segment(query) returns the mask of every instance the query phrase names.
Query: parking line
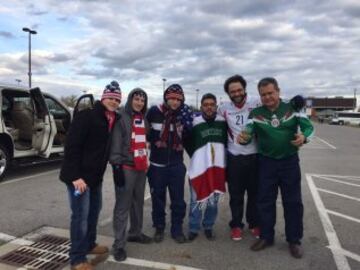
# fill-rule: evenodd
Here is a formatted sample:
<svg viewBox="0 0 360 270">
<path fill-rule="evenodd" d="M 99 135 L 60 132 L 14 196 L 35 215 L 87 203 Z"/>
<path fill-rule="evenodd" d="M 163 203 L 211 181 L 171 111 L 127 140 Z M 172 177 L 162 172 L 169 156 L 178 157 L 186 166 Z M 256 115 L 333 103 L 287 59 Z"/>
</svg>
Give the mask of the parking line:
<svg viewBox="0 0 360 270">
<path fill-rule="evenodd" d="M 315 174 L 311 174 L 312 176 L 321 177 L 330 177 L 339 178 L 351 180 L 358 181 L 360 181 L 360 177 L 354 176 L 349 176 L 335 175 L 331 175 Z"/>
<path fill-rule="evenodd" d="M 124 261 L 120 262 L 115 261 L 113 257 L 114 256 L 109 256 L 109 258 L 107 261 L 124 264 L 136 266 L 149 268 L 154 269 L 167 270 L 171 269 L 182 270 L 202 270 L 199 268 L 195 268 L 186 266 L 178 265 L 171 264 L 145 260 L 132 258 L 128 258 Z"/>
<path fill-rule="evenodd" d="M 324 189 L 320 188 L 318 188 L 316 189 L 322 192 L 334 195 L 348 199 L 354 200 L 357 201 L 359 201 L 360 203 L 360 199 L 355 197 L 350 196 L 343 194 L 339 193 Z"/>
<path fill-rule="evenodd" d="M 360 187 L 360 185 L 359 184 L 355 184 L 340 180 L 336 180 L 328 177 L 322 176 L 321 177 L 319 176 L 318 175 L 318 179 L 321 179 L 329 181 L 343 184 L 353 186 Z"/>
<path fill-rule="evenodd" d="M 321 198 L 312 178 L 311 174 L 306 174 L 306 179 L 314 201 L 316 207 L 322 224 L 324 228 L 325 233 L 329 242 L 329 246 L 334 258 L 337 268 L 343 270 L 351 270 L 347 259 L 343 253 L 338 252 L 338 250 L 342 249 L 340 242 L 335 230 L 331 221 Z"/>
<path fill-rule="evenodd" d="M 333 149 L 337 149 L 335 146 L 324 140 L 319 137 L 315 136 L 313 137 L 316 138 L 325 144 L 329 146 L 329 147 Z"/>
<path fill-rule="evenodd" d="M 52 174 L 52 173 L 60 171 L 58 170 L 60 169 L 57 169 L 53 170 L 42 173 L 32 175 L 20 178 L 11 179 L 11 180 L 1 183 L 0 182 L 0 186 L 14 183 L 22 181 L 29 179 L 34 178 L 41 176 Z"/>
<path fill-rule="evenodd" d="M 342 214 L 338 212 L 330 210 L 326 210 L 328 213 L 336 216 L 341 217 L 345 219 L 359 223 L 360 223 L 360 219 L 355 218 L 344 214 Z"/>
</svg>

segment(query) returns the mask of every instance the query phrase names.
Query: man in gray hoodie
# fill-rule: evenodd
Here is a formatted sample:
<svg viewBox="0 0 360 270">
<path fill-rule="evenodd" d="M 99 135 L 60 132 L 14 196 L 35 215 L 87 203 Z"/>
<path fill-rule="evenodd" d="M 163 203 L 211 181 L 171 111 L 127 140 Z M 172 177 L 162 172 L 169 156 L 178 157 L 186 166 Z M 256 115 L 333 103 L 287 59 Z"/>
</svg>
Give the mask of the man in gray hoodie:
<svg viewBox="0 0 360 270">
<path fill-rule="evenodd" d="M 120 109 L 120 119 L 116 124 L 114 128 L 111 146 L 110 159 L 113 169 L 116 198 L 114 213 L 113 223 L 115 239 L 113 245 L 113 251 L 114 259 L 118 261 L 124 261 L 127 256 L 124 248 L 126 241 L 126 232 L 129 214 L 130 214 L 130 227 L 128 234 L 127 241 L 145 244 L 151 243 L 152 239 L 142 233 L 143 215 L 144 195 L 146 179 L 146 172 L 148 167 L 146 143 L 146 136 L 147 124 L 144 116 L 147 108 L 147 95 L 145 91 L 140 88 L 135 88 L 129 94 L 125 107 Z"/>
</svg>

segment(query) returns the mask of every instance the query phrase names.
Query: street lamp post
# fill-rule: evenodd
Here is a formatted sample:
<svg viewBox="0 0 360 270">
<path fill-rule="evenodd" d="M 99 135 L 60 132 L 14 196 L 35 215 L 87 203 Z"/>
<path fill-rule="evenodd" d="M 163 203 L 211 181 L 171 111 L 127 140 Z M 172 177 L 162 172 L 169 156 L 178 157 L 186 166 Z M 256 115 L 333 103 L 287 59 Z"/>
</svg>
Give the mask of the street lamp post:
<svg viewBox="0 0 360 270">
<path fill-rule="evenodd" d="M 198 106 L 198 101 L 199 91 L 201 90 L 197 89 L 196 90 L 196 109 L 198 110 L 199 109 Z"/>
<path fill-rule="evenodd" d="M 19 79 L 15 79 L 15 80 L 18 84 L 19 85 L 21 84 L 19 83 L 23 80 Z"/>
<path fill-rule="evenodd" d="M 354 113 L 356 111 L 356 107 L 357 101 L 356 94 L 357 90 L 358 89 L 354 88 Z"/>
<path fill-rule="evenodd" d="M 166 79 L 166 78 L 161 79 L 163 80 L 163 91 L 165 91 L 165 84 L 167 80 Z"/>
<path fill-rule="evenodd" d="M 29 49 L 28 56 L 28 68 L 29 84 L 29 88 L 31 88 L 31 75 L 32 77 L 31 68 L 31 36 L 32 34 L 36 34 L 38 33 L 34 30 L 29 29 L 31 28 L 24 27 L 22 30 L 29 33 L 28 44 L 28 51 Z"/>
</svg>

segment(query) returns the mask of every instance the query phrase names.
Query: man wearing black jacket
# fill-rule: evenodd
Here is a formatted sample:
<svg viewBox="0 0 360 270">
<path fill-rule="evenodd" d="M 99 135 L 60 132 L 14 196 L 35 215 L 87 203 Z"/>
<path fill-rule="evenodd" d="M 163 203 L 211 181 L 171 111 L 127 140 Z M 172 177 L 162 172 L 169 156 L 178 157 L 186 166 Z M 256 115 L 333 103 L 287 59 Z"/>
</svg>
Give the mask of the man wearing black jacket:
<svg viewBox="0 0 360 270">
<path fill-rule="evenodd" d="M 60 178 L 67 186 L 71 210 L 71 220 L 70 229 L 71 247 L 69 255 L 70 257 L 71 269 L 78 270 L 89 270 L 93 269 L 91 265 L 86 258 L 86 254 L 104 254 L 108 252 L 108 247 L 96 245 L 96 229 L 100 210 L 102 203 L 102 187 L 103 175 L 105 171 L 109 154 L 109 144 L 111 136 L 111 131 L 117 117 L 115 111 L 118 107 L 121 101 L 121 91 L 119 85 L 116 81 L 112 81 L 104 90 L 101 100 L 95 103 L 94 108 L 81 111 L 74 119 L 70 127 L 65 146 L 65 155 L 60 174 Z"/>
</svg>

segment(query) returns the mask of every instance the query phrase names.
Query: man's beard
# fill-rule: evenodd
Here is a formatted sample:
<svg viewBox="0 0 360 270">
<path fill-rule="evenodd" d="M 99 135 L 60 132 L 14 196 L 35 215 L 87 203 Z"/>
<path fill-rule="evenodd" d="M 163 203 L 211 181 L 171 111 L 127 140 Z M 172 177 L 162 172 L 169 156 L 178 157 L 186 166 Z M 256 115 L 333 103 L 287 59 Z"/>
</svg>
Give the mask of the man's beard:
<svg viewBox="0 0 360 270">
<path fill-rule="evenodd" d="M 235 97 L 230 97 L 231 101 L 236 104 L 239 104 L 243 102 L 246 96 L 246 95 L 247 94 Z"/>
</svg>

